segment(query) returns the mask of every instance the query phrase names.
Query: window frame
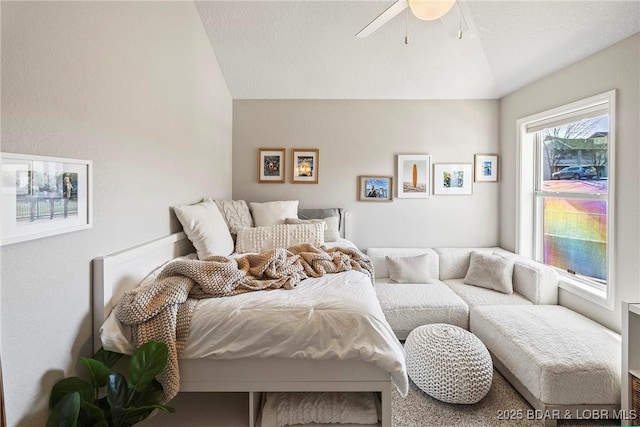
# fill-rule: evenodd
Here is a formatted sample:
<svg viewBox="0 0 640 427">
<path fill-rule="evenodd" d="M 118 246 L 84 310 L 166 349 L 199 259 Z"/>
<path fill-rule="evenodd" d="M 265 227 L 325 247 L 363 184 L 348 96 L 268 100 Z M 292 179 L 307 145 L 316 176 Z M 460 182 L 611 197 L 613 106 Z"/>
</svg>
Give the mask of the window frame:
<svg viewBox="0 0 640 427">
<path fill-rule="evenodd" d="M 609 118 L 608 152 L 608 179 L 607 210 L 607 286 L 596 285 L 558 269 L 561 288 L 613 311 L 615 301 L 615 167 L 616 91 L 613 90 L 542 112 L 517 120 L 516 173 L 516 253 L 538 260 L 542 260 L 541 247 L 542 233 L 536 234 L 542 225 L 542 216 L 541 209 L 543 197 L 537 194 L 537 183 L 541 179 L 538 175 L 539 166 L 537 132 L 545 123 L 553 123 L 558 118 L 575 118 L 575 122 L 581 119 L 581 114 L 605 105 Z M 563 193 L 556 193 L 557 197 L 577 197 L 585 193 Z M 545 127 L 554 127 L 551 124 Z M 532 132 L 532 128 L 537 130 Z"/>
</svg>

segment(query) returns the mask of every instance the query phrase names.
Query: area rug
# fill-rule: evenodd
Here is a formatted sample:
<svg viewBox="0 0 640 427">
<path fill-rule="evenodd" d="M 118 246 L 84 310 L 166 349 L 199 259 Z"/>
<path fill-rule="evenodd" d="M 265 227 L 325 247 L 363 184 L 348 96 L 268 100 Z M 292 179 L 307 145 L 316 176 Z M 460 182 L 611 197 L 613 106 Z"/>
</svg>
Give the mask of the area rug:
<svg viewBox="0 0 640 427">
<path fill-rule="evenodd" d="M 431 397 L 422 391 L 411 381 L 408 396 L 404 400 L 394 388 L 392 394 L 392 427 L 468 427 L 495 426 L 526 427 L 542 427 L 544 424 L 540 417 L 526 401 L 508 382 L 501 374 L 494 370 L 494 374 L 492 386 L 488 394 L 479 402 L 473 405 L 451 404 L 445 403 Z M 560 420 L 557 425 L 567 427 L 594 426 L 620 426 L 619 422 L 588 419 L 581 420 Z M 592 418 L 592 414 L 585 412 L 584 417 Z"/>
</svg>

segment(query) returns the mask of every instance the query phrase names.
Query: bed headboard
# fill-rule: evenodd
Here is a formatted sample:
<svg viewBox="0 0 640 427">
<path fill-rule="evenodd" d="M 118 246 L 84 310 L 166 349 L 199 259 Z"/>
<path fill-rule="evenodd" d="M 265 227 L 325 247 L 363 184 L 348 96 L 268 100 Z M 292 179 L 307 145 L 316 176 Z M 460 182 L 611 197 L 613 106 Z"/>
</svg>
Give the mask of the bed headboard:
<svg viewBox="0 0 640 427">
<path fill-rule="evenodd" d="M 124 292 L 135 287 L 151 272 L 169 260 L 195 251 L 184 232 L 178 232 L 113 254 L 92 259 L 93 279 L 93 332 L 94 352 L 101 347 L 100 328 L 103 323 Z"/>
</svg>

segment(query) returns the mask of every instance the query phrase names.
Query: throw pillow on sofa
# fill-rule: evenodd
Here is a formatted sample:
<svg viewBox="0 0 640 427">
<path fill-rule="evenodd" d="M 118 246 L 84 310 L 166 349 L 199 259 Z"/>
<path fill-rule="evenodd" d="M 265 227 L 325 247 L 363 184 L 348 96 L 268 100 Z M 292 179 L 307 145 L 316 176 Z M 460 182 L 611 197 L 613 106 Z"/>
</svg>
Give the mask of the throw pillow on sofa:
<svg viewBox="0 0 640 427">
<path fill-rule="evenodd" d="M 514 260 L 495 254 L 491 254 L 473 251 L 470 256 L 470 265 L 466 275 L 463 281 L 466 284 L 477 286 L 501 292 L 507 294 L 513 293 L 513 285 L 512 280 L 514 264 Z"/>
<path fill-rule="evenodd" d="M 428 267 L 428 257 L 426 253 L 421 255 L 407 257 L 385 256 L 389 273 L 389 277 L 392 282 L 399 283 L 406 283 L 419 284 L 423 283 L 428 284 L 433 283 Z"/>
</svg>

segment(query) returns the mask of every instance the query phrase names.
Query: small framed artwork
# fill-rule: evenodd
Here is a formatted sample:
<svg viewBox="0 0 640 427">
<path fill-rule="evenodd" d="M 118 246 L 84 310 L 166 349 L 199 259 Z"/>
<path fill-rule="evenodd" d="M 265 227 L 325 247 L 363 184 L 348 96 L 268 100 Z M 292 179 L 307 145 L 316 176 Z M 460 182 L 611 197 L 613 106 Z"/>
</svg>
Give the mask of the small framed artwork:
<svg viewBox="0 0 640 427">
<path fill-rule="evenodd" d="M 260 148 L 258 158 L 258 183 L 285 183 L 285 148 Z"/>
<path fill-rule="evenodd" d="M 498 154 L 475 154 L 475 182 L 498 182 Z"/>
<path fill-rule="evenodd" d="M 434 184 L 434 194 L 439 195 L 468 195 L 472 194 L 473 168 L 473 164 L 434 164 L 434 174 L 433 178 Z"/>
<path fill-rule="evenodd" d="M 398 155 L 397 198 L 428 198 L 431 194 L 430 176 L 431 166 L 430 155 Z"/>
<path fill-rule="evenodd" d="M 295 184 L 300 184 L 304 183 L 309 184 L 318 184 L 319 162 L 319 149 L 292 149 L 292 171 L 291 182 Z"/>
<path fill-rule="evenodd" d="M 1 153 L 2 202 L 0 206 L 2 245 L 10 244 L 80 230 L 92 228 L 92 161 L 85 160 L 7 153 Z"/>
<path fill-rule="evenodd" d="M 392 201 L 392 184 L 393 178 L 389 176 L 358 176 L 359 195 L 358 200 L 363 201 L 370 201 L 377 202 Z"/>
</svg>

